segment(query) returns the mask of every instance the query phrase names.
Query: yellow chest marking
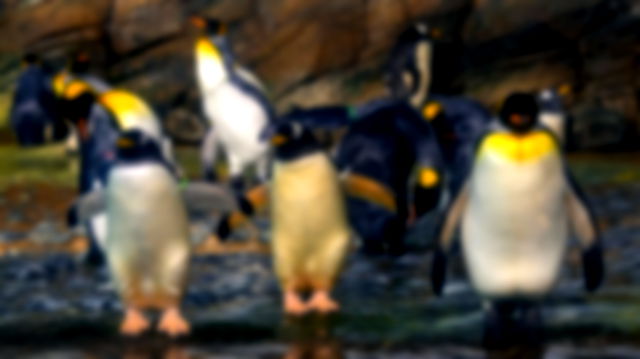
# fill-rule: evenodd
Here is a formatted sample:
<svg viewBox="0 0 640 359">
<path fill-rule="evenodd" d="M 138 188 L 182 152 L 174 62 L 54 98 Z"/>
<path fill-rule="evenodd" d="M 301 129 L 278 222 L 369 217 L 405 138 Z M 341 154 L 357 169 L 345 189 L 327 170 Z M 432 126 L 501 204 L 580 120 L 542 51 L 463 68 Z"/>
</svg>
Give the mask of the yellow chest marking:
<svg viewBox="0 0 640 359">
<path fill-rule="evenodd" d="M 196 47 L 196 54 L 199 59 L 206 60 L 212 60 L 217 62 L 222 61 L 222 55 L 219 49 L 208 39 L 204 37 L 202 37 L 197 40 Z"/>
<path fill-rule="evenodd" d="M 135 95 L 127 91 L 121 90 L 110 90 L 100 96 L 99 101 L 109 111 L 114 115 L 121 129 L 128 129 L 133 127 L 142 120 L 147 120 L 153 117 L 153 113 L 146 103 L 141 99 Z"/>
<path fill-rule="evenodd" d="M 531 133 L 520 135 L 510 133 L 498 132 L 487 136 L 481 144 L 477 157 L 481 157 L 489 155 L 496 156 L 515 162 L 527 162 L 534 161 L 550 153 L 558 151 L 557 145 L 551 135 L 543 131 L 532 131 Z"/>
<path fill-rule="evenodd" d="M 52 82 L 52 87 L 54 92 L 56 96 L 61 97 L 64 95 L 64 92 L 67 85 L 69 81 L 69 74 L 65 71 L 61 71 L 53 77 Z"/>
</svg>

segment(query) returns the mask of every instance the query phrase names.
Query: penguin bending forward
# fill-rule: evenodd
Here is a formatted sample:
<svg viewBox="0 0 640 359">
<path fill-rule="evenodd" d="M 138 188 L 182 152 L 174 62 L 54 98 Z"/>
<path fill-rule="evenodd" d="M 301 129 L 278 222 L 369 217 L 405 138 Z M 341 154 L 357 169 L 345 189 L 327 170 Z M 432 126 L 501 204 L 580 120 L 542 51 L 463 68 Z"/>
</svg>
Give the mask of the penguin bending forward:
<svg viewBox="0 0 640 359">
<path fill-rule="evenodd" d="M 125 308 L 125 316 L 119 329 L 123 335 L 137 335 L 148 329 L 150 325 L 143 312 L 149 308 L 162 311 L 157 330 L 173 337 L 188 334 L 191 327 L 181 313 L 180 306 L 186 283 L 189 260 L 192 253 L 186 207 L 182 195 L 208 202 L 212 209 L 228 211 L 235 209 L 233 197 L 216 188 L 203 190 L 199 187 L 195 188 L 197 194 L 181 192 L 170 166 L 163 157 L 156 141 L 144 132 L 137 130 L 124 132 L 117 140 L 117 160 L 109 173 L 106 190 L 97 190 L 80 199 L 76 205 L 80 218 L 89 218 L 106 207 L 108 225 L 106 247 L 108 265 Z"/>
<path fill-rule="evenodd" d="M 259 180 L 266 180 L 268 165 L 268 144 L 259 140 L 260 133 L 274 118 L 274 112 L 264 93 L 264 89 L 254 75 L 235 62 L 226 35 L 226 26 L 217 20 L 193 17 L 191 22 L 202 32 L 195 45 L 196 75 L 203 103 L 203 109 L 211 127 L 204 139 L 201 149 L 201 158 L 205 179 L 215 180 L 215 162 L 219 146 L 223 147 L 227 157 L 233 186 L 237 189 L 244 189 L 243 171 L 250 165 L 255 165 Z"/>
<path fill-rule="evenodd" d="M 502 336 L 513 332 L 513 328 L 505 327 L 503 323 L 513 323 L 517 311 L 531 309 L 530 303 L 535 303 L 546 296 L 557 281 L 561 262 L 566 252 L 571 228 L 580 240 L 583 251 L 583 265 L 586 289 L 593 292 L 603 281 L 604 267 L 599 235 L 589 208 L 563 160 L 561 148 L 552 134 L 538 127 L 538 110 L 534 96 L 526 94 L 513 94 L 506 101 L 500 113 L 500 125 L 480 140 L 476 150 L 472 169 L 464 186 L 449 207 L 438 233 L 438 245 L 433 263 L 432 282 L 436 294 L 442 293 L 446 271 L 447 253 L 451 247 L 455 228 L 461 221 L 461 236 L 464 259 L 474 288 L 489 305 L 488 319 L 494 322 L 484 334 L 487 345 L 499 344 Z M 496 330 L 495 325 L 503 326 Z"/>
</svg>

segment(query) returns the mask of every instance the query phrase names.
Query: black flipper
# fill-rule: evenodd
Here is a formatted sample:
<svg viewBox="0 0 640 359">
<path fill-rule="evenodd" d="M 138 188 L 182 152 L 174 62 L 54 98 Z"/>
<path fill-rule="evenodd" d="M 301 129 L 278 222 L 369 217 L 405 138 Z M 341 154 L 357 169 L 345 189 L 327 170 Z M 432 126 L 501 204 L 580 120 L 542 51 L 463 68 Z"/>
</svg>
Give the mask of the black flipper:
<svg viewBox="0 0 640 359">
<path fill-rule="evenodd" d="M 584 276 L 584 283 L 586 291 L 592 292 L 599 288 L 604 279 L 605 269 L 601 244 L 597 243 L 583 251 L 582 256 L 582 261 Z"/>
<path fill-rule="evenodd" d="M 434 293 L 438 296 L 442 295 L 443 290 L 446 279 L 447 265 L 448 260 L 447 255 L 443 249 L 439 246 L 437 246 L 434 252 L 432 263 L 431 276 L 431 282 Z"/>
<path fill-rule="evenodd" d="M 582 260 L 585 289 L 590 292 L 594 291 L 601 285 L 604 280 L 605 272 L 605 267 L 600 233 L 597 227 L 592 209 L 584 193 L 578 185 L 570 171 L 567 168 L 565 171 L 570 190 L 567 196 L 567 206 L 570 220 L 574 231 L 581 243 L 582 247 Z"/>
</svg>

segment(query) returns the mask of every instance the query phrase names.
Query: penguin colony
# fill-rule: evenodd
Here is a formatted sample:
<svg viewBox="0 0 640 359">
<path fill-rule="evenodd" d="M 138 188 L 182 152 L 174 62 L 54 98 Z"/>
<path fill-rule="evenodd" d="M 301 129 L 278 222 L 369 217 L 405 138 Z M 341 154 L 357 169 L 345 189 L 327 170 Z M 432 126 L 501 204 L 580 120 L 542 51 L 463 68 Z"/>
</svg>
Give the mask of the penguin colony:
<svg viewBox="0 0 640 359">
<path fill-rule="evenodd" d="M 429 212 L 439 214 L 431 277 L 435 294 L 445 294 L 446 272 L 458 224 L 463 257 L 473 286 L 487 305 L 487 342 L 497 342 L 514 328 L 509 326 L 517 312 L 530 312 L 554 288 L 572 231 L 581 241 L 586 290 L 595 291 L 603 281 L 604 269 L 599 233 L 589 206 L 563 159 L 563 145 L 570 134 L 557 90 L 545 88 L 538 97 L 520 92 L 507 98 L 496 118 L 479 103 L 463 97 L 431 93 L 433 45 L 432 28 L 420 22 L 403 33 L 392 51 L 388 77 L 391 96 L 361 105 L 295 109 L 277 119 L 259 80 L 234 59 L 224 24 L 214 19 L 194 17 L 190 21 L 200 31 L 194 47 L 195 71 L 204 113 L 210 126 L 200 150 L 204 183 L 178 187 L 181 176 L 168 139 L 150 105 L 133 93 L 115 88 L 90 73 L 87 54 L 77 54 L 67 68 L 54 77 L 50 88 L 44 85 L 34 57 L 25 58 L 27 69 L 19 85 L 11 122 L 21 143 L 25 146 L 42 143 L 42 127 L 53 118 L 69 122 L 81 147 L 80 196 L 70 212 L 70 222 L 85 224 L 98 252 L 103 252 L 126 311 L 120 329 L 122 334 L 136 336 L 151 328 L 145 310 L 161 311 L 157 330 L 173 337 L 189 334 L 190 326 L 180 309 L 192 251 L 189 239 L 189 198 L 199 198 L 198 206 L 224 213 L 215 231 L 222 238 L 263 210 L 269 209 L 272 224 L 271 241 L 274 270 L 281 286 L 283 311 L 294 316 L 310 312 L 330 313 L 341 307 L 331 293 L 350 250 L 356 242 L 367 255 L 399 254 L 406 250 L 403 239 L 409 224 Z M 322 148 L 311 130 L 318 129 L 347 129 L 333 156 Z M 216 183 L 215 163 L 219 148 L 225 151 L 230 168 L 231 188 Z M 258 184 L 247 191 L 244 174 L 248 166 L 255 166 Z M 48 92 L 56 97 L 54 112 Z"/>
</svg>

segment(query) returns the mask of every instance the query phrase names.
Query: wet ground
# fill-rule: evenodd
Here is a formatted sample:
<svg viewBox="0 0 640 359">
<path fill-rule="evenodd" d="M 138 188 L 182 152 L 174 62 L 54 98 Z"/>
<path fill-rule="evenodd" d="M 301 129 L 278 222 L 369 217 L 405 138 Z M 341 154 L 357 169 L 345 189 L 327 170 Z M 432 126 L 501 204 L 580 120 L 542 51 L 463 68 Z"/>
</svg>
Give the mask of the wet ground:
<svg viewBox="0 0 640 359">
<path fill-rule="evenodd" d="M 184 302 L 187 315 L 193 322 L 194 333 L 188 338 L 176 342 L 153 334 L 137 340 L 122 340 L 116 334 L 121 312 L 121 306 L 105 270 L 86 267 L 68 253 L 23 255 L 7 252 L 0 260 L 0 357 L 57 358 L 396 358 L 482 358 L 487 355 L 480 347 L 482 320 L 479 300 L 471 289 L 461 264 L 457 262 L 443 297 L 434 298 L 429 283 L 429 218 L 409 236 L 416 250 L 396 259 L 371 259 L 356 255 L 351 257 L 335 293 L 344 305 L 341 313 L 327 318 L 283 319 L 279 306 L 278 291 L 268 255 L 245 253 L 209 256 L 200 255 L 194 258 L 189 288 Z M 607 248 L 608 277 L 604 287 L 597 294 L 587 295 L 582 290 L 579 255 L 575 249 L 569 252 L 561 281 L 544 306 L 546 347 L 510 353 L 510 357 L 579 358 L 640 358 L 640 166 L 635 154 L 571 156 L 571 165 L 593 201 Z M 0 192 L 0 243 L 11 243 L 25 238 L 42 243 L 63 242 L 71 236 L 62 223 L 64 209 L 73 197 L 73 188 L 57 182 L 33 180 L 23 184 L 7 181 Z"/>
</svg>

